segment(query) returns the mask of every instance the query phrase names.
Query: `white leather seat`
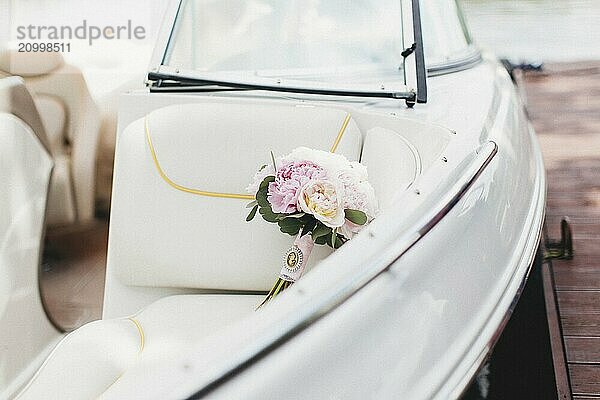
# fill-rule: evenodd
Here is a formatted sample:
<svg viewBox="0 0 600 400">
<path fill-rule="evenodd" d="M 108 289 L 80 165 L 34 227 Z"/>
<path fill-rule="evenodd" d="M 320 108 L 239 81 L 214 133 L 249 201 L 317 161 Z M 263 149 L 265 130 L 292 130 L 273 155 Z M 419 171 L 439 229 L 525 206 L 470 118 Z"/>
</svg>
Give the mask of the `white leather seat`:
<svg viewBox="0 0 600 400">
<path fill-rule="evenodd" d="M 43 226 L 49 182 L 52 169 L 52 160 L 43 128 L 32 99 L 19 76 L 0 79 L 0 181 L 2 185 L 0 192 L 0 399 L 7 398 L 27 382 L 52 348 L 61 335 L 51 324 L 44 312 L 39 289 L 38 275 L 40 263 Z"/>
<path fill-rule="evenodd" d="M 185 351 L 208 335 L 217 332 L 233 322 L 252 312 L 262 297 L 251 295 L 182 295 L 164 298 L 154 303 L 132 317 L 92 322 L 66 336 L 54 350 L 23 392 L 16 398 L 20 400 L 33 399 L 62 400 L 91 399 L 96 398 L 107 390 L 118 380 L 127 375 L 129 369 L 139 363 Z"/>
<path fill-rule="evenodd" d="M 65 143 L 66 139 L 64 133 L 66 121 L 66 113 L 64 104 L 57 98 L 52 96 L 38 95 L 34 98 L 35 105 L 41 118 L 49 141 L 51 150 L 54 155 L 59 155 L 64 153 Z"/>
<path fill-rule="evenodd" d="M 421 161 L 415 148 L 403 137 L 399 133 L 392 130 L 378 127 L 367 130 L 362 153 L 362 161 L 367 167 L 369 171 L 369 181 L 372 185 L 378 197 L 380 209 L 385 209 L 394 201 L 397 195 L 401 194 L 414 182 L 421 170 Z"/>
<path fill-rule="evenodd" d="M 6 49 L 0 51 L 0 74 L 23 77 L 25 84 L 32 94 L 49 140 L 50 149 L 55 161 L 55 171 L 52 182 L 47 220 L 48 225 L 68 224 L 76 221 L 84 222 L 94 218 L 94 203 L 96 164 L 96 157 L 101 120 L 99 111 L 87 88 L 84 77 L 79 69 L 65 63 L 60 53 L 21 53 Z"/>
<path fill-rule="evenodd" d="M 203 103 L 171 106 L 158 109 L 128 125 L 118 136 L 103 320 L 89 324 L 70 334 L 57 348 L 19 398 L 82 399 L 95 398 L 133 381 L 145 364 L 157 365 L 166 356 L 181 352 L 252 312 L 263 297 L 250 294 L 269 290 L 280 269 L 281 256 L 294 239 L 278 232 L 277 228 L 262 221 L 245 222 L 247 198 L 221 196 L 242 193 L 257 168 L 269 160 L 269 150 L 282 155 L 299 146 L 335 151 L 352 160 L 369 157 L 374 173 L 402 187 L 407 187 L 414 178 L 418 162 L 409 144 L 394 131 L 372 130 L 364 138 L 356 122 L 348 112 L 338 109 L 300 105 L 243 102 L 209 99 Z M 309 262 L 313 264 L 330 253 L 326 247 L 316 247 Z M 381 152 L 391 152 L 399 157 L 397 161 L 378 160 Z M 230 291 L 238 294 L 205 294 L 212 291 Z"/>
</svg>

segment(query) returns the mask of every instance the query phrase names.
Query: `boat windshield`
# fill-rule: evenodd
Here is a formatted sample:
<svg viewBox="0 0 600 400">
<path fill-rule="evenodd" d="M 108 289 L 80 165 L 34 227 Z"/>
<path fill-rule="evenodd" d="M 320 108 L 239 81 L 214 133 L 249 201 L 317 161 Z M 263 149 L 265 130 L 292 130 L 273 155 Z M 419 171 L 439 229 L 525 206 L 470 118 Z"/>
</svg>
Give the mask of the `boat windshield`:
<svg viewBox="0 0 600 400">
<path fill-rule="evenodd" d="M 402 82 L 403 50 L 401 0 L 183 0 L 163 64 L 176 69 L 206 74 L 218 73 L 220 77 L 239 78 L 251 76 L 255 78 L 281 78 L 322 83 L 359 84 L 384 83 L 388 76 L 390 82 Z"/>
<path fill-rule="evenodd" d="M 412 17 L 411 7 L 404 7 L 408 0 L 182 0 L 161 65 L 160 71 L 181 78 L 201 79 L 205 82 L 235 82 L 239 84 L 320 89 L 373 94 L 385 92 L 395 97 L 415 88 L 407 87 L 402 53 L 412 43 L 404 43 L 403 28 Z M 479 54 L 471 42 L 456 0 L 420 0 L 422 36 L 426 66 L 432 71 L 454 65 Z"/>
</svg>

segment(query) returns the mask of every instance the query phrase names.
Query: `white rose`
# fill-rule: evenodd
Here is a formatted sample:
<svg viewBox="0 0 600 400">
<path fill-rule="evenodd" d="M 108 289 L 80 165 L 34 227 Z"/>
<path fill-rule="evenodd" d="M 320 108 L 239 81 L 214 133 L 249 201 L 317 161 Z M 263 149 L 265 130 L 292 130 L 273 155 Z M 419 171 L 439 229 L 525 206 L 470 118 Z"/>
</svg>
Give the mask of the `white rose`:
<svg viewBox="0 0 600 400">
<path fill-rule="evenodd" d="M 345 222 L 345 212 L 343 208 L 342 190 L 341 186 L 331 181 L 321 180 L 309 182 L 302 188 L 298 200 L 298 204 L 301 210 L 306 213 L 312 215 L 326 226 L 333 228 L 341 227 Z"/>
</svg>

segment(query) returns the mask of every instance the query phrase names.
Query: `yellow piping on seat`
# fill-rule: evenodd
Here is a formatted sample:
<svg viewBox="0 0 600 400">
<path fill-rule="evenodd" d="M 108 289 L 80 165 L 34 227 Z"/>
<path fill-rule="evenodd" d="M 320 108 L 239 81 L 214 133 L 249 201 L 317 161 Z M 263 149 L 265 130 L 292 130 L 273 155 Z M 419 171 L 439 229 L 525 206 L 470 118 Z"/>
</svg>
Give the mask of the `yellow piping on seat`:
<svg viewBox="0 0 600 400">
<path fill-rule="evenodd" d="M 140 353 L 144 350 L 145 340 L 145 335 L 142 327 L 140 323 L 132 317 L 127 318 L 135 325 L 140 335 Z"/>
<path fill-rule="evenodd" d="M 146 115 L 144 119 L 146 139 L 156 168 L 161 178 L 172 187 L 180 191 L 192 194 L 216 198 L 221 198 L 245 200 L 249 201 L 256 200 L 254 195 L 237 194 L 233 193 L 223 193 L 206 191 L 185 187 L 176 183 L 169 178 L 161 168 L 151 137 L 149 128 L 148 115 Z M 347 114 L 340 130 L 330 150 L 331 153 L 335 153 L 351 119 L 351 115 Z"/>
<path fill-rule="evenodd" d="M 351 119 L 351 115 L 349 114 L 348 113 L 337 136 L 335 141 L 330 150 L 331 153 L 335 153 L 340 142 L 344 134 Z"/>
<path fill-rule="evenodd" d="M 140 337 L 140 348 L 139 353 L 141 354 L 143 352 L 145 344 L 145 335 L 142 327 L 140 323 L 132 317 L 126 318 L 133 323 L 137 329 L 139 333 Z M 105 389 L 103 393 L 99 395 L 96 399 L 101 399 L 104 394 L 112 387 L 122 378 L 129 368 L 127 368 L 122 372 L 121 372 L 117 378 Z"/>
<path fill-rule="evenodd" d="M 165 174 L 160 165 L 154 148 L 150 134 L 148 123 L 148 117 L 146 114 L 145 121 L 145 126 L 146 136 L 153 160 L 158 172 L 162 179 L 175 189 L 188 193 L 209 197 L 238 199 L 251 201 L 255 199 L 255 196 L 251 195 L 223 193 L 204 191 L 185 187 L 174 182 Z"/>
</svg>

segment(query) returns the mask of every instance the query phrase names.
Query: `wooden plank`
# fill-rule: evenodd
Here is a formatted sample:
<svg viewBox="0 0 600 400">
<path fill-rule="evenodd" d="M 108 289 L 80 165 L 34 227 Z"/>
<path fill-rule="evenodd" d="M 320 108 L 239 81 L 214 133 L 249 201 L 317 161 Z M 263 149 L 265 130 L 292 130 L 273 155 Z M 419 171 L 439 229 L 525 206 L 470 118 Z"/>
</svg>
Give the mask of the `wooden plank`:
<svg viewBox="0 0 600 400">
<path fill-rule="evenodd" d="M 600 290 L 593 291 L 564 291 L 558 292 L 558 302 L 561 316 L 588 314 L 600 314 Z"/>
<path fill-rule="evenodd" d="M 557 291 L 592 290 L 600 288 L 600 259 L 586 258 L 585 262 L 577 261 L 554 261 L 553 266 L 554 278 Z"/>
<path fill-rule="evenodd" d="M 565 337 L 565 343 L 567 358 L 568 363 L 595 363 L 600 364 L 600 337 Z"/>
<path fill-rule="evenodd" d="M 573 395 L 591 395 L 600 396 L 600 365 L 573 364 L 569 364 Z"/>
<path fill-rule="evenodd" d="M 557 296 L 562 325 L 563 334 L 569 336 L 600 336 L 600 291 L 558 291 Z"/>
<path fill-rule="evenodd" d="M 600 336 L 600 314 L 596 315 L 590 315 L 582 314 L 580 315 L 569 315 L 565 316 L 561 315 L 561 322 L 563 334 L 570 336 Z"/>
<path fill-rule="evenodd" d="M 559 314 L 554 286 L 552 271 L 552 266 L 548 263 L 544 263 L 541 267 L 545 305 L 548 322 L 548 333 L 549 333 L 556 387 L 558 399 L 563 400 L 568 400 L 571 396 L 571 385 L 569 372 L 567 367 L 564 344 L 562 338 Z"/>
</svg>

